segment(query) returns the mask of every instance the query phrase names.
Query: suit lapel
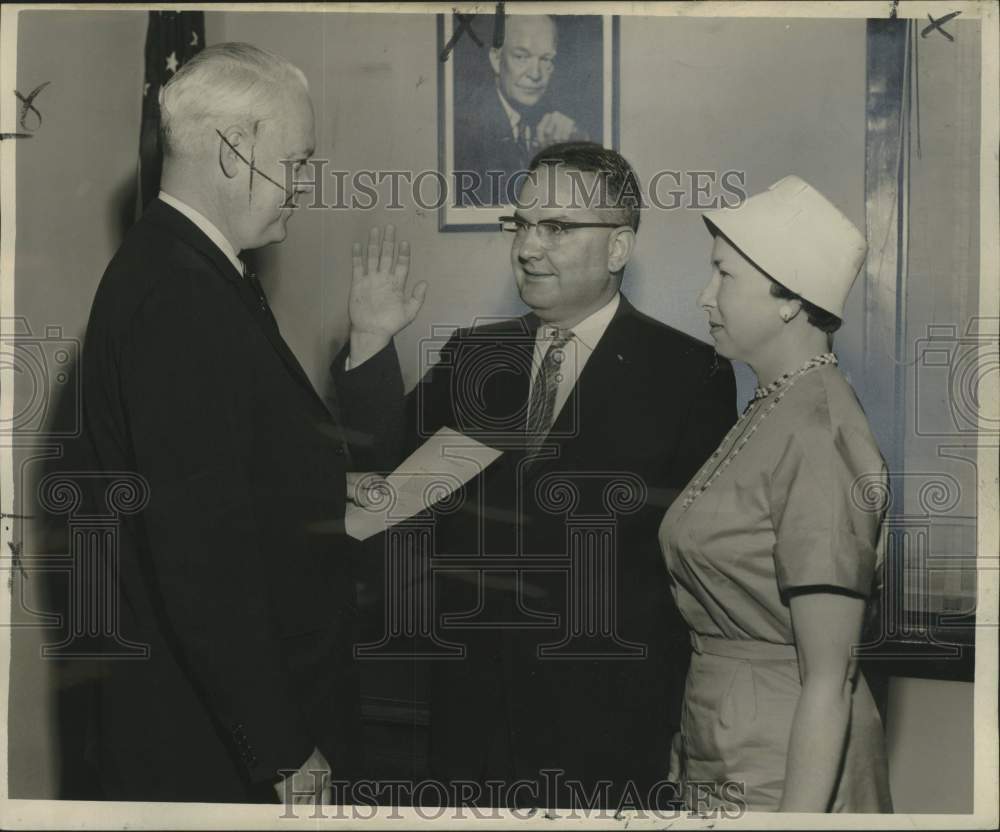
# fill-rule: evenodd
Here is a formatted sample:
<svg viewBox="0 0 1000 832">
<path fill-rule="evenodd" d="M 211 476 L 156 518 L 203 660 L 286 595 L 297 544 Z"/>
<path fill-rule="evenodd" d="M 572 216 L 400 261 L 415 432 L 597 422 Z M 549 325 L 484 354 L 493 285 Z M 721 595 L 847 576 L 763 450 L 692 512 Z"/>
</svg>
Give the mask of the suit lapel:
<svg viewBox="0 0 1000 832">
<path fill-rule="evenodd" d="M 299 362 L 284 340 L 269 306 L 261 307 L 260 300 L 249 284 L 241 278 L 237 278 L 237 293 L 264 334 L 293 377 L 304 387 L 321 406 L 325 406 Z"/>
<path fill-rule="evenodd" d="M 531 314 L 510 321 L 509 327 L 499 332 L 472 334 L 472 342 L 482 337 L 484 348 L 490 351 L 475 359 L 475 364 L 488 384 L 484 387 L 486 411 L 496 423 L 506 423 L 503 431 L 519 434 L 526 429 L 526 406 L 529 394 L 533 359 L 535 335 L 539 324 L 538 319 Z M 517 414 L 516 422 L 511 420 L 511 413 Z"/>
<path fill-rule="evenodd" d="M 237 270 L 225 254 L 193 223 L 182 214 L 160 200 L 154 200 L 146 210 L 143 216 L 165 227 L 168 231 L 199 252 L 212 264 L 216 273 L 230 284 L 290 373 L 309 393 L 316 402 L 326 410 L 325 406 L 300 364 L 282 337 L 269 307 L 262 309 L 258 297 L 250 285 Z"/>
</svg>

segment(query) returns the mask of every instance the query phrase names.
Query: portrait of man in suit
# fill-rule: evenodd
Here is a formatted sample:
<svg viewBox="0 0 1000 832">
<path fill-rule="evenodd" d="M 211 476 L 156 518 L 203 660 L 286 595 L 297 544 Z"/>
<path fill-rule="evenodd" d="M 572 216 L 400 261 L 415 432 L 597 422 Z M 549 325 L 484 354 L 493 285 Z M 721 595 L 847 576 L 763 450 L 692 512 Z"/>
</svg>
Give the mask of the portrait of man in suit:
<svg viewBox="0 0 1000 832">
<path fill-rule="evenodd" d="M 599 18 L 558 19 L 549 15 L 514 15 L 505 18 L 503 45 L 489 47 L 484 61 L 481 51 L 456 50 L 456 82 L 454 144 L 456 194 L 460 205 L 510 205 L 531 158 L 544 147 L 557 142 L 600 138 L 600 80 L 588 89 L 588 75 L 600 70 L 600 44 L 593 42 L 594 33 L 583 27 L 588 21 L 599 22 Z M 571 73 L 583 84 L 571 91 L 566 73 Z M 559 26 L 573 28 L 561 36 Z M 586 66 L 589 71 L 580 76 L 579 67 Z"/>
<path fill-rule="evenodd" d="M 296 803 L 320 800 L 324 787 L 320 774 L 348 777 L 358 757 L 358 687 L 352 664 L 354 591 L 347 540 L 342 531 L 348 458 L 339 427 L 284 340 L 260 285 L 238 254 L 284 240 L 298 186 L 285 191 L 285 162 L 297 167 L 314 152 L 314 117 L 305 76 L 286 59 L 248 44 L 224 43 L 208 47 L 183 67 L 160 92 L 165 155 L 160 193 L 128 233 L 101 279 L 90 314 L 83 363 L 85 426 L 97 472 L 132 471 L 144 480 L 149 499 L 144 511 L 121 525 L 120 550 L 120 636 L 149 647 L 147 659 L 107 662 L 100 693 L 100 776 L 107 799 L 224 802 L 276 802 L 294 782 Z"/>
<path fill-rule="evenodd" d="M 733 368 L 701 342 L 646 316 L 632 306 L 620 288 L 636 242 L 640 213 L 636 175 L 623 156 L 596 143 L 555 143 L 535 156 L 504 227 L 511 235 L 511 267 L 527 313 L 519 318 L 459 330 L 440 348 L 440 359 L 405 397 L 392 336 L 416 316 L 425 286 L 409 292 L 400 280 L 386 284 L 376 237 L 369 244 L 368 266 L 356 255 L 349 345 L 332 366 L 347 425 L 370 436 L 364 465 L 387 470 L 442 425 L 500 449 L 504 454 L 468 485 L 460 508 L 436 519 L 434 556 L 439 564 L 457 555 L 464 565 L 433 575 L 434 620 L 450 622 L 440 635 L 466 648 L 464 657 L 430 662 L 430 765 L 432 776 L 446 782 L 533 783 L 544 789 L 546 776 L 561 779 L 548 805 L 569 805 L 571 781 L 603 806 L 616 806 L 630 788 L 640 801 L 664 801 L 668 795 L 648 796 L 667 771 L 669 740 L 679 722 L 679 706 L 689 653 L 687 631 L 675 610 L 657 544 L 657 529 L 667 507 L 736 419 Z M 574 575 L 552 564 L 560 557 L 601 567 Z M 482 558 L 482 567 L 469 567 L 469 558 Z"/>
</svg>

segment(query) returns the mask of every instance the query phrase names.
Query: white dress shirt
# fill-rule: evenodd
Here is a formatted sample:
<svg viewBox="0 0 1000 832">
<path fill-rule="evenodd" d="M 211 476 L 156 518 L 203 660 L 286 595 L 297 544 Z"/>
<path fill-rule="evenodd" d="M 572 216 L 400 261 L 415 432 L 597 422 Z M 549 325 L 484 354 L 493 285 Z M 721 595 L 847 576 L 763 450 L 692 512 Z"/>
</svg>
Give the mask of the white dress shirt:
<svg viewBox="0 0 1000 832">
<path fill-rule="evenodd" d="M 620 294 L 616 293 L 612 300 L 603 307 L 593 313 L 571 329 L 573 336 L 563 347 L 564 359 L 560 366 L 559 378 L 552 418 L 553 424 L 577 382 L 589 358 L 597 346 L 618 309 L 620 302 Z M 537 329 L 532 368 L 531 390 L 533 390 L 542 361 L 551 341 L 559 333 L 557 328 L 544 324 Z"/>
<path fill-rule="evenodd" d="M 197 226 L 222 252 L 230 261 L 242 277 L 245 273 L 244 263 L 238 258 L 238 253 L 224 235 L 208 218 L 192 207 L 161 190 L 158 195 L 159 199 L 181 213 Z"/>
</svg>

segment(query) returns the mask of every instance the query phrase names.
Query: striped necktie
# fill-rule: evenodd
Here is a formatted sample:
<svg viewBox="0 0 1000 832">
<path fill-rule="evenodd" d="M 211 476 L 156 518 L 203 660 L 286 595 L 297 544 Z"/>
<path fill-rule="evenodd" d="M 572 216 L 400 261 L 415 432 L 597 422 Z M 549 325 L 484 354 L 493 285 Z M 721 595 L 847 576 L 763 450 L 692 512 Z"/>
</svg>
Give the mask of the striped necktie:
<svg viewBox="0 0 1000 832">
<path fill-rule="evenodd" d="M 564 347 L 573 336 L 572 331 L 561 331 L 552 340 L 542 360 L 530 395 L 526 428 L 527 451 L 529 455 L 537 449 L 545 439 L 552 425 L 555 401 L 559 384 L 562 380 L 560 366 L 565 358 Z"/>
<path fill-rule="evenodd" d="M 525 123 L 522 117 L 522 121 L 518 124 L 519 140 L 520 146 L 523 152 L 529 156 L 531 155 L 531 127 Z"/>
</svg>

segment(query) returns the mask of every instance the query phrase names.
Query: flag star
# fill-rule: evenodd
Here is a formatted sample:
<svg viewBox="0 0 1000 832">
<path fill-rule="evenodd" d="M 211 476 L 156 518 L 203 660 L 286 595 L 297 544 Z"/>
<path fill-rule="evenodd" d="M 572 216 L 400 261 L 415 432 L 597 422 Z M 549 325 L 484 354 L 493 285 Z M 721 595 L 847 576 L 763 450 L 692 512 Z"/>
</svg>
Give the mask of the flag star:
<svg viewBox="0 0 1000 832">
<path fill-rule="evenodd" d="M 197 46 L 198 44 L 198 36 L 197 32 L 193 31 L 192 30 L 192 35 L 191 46 Z"/>
<path fill-rule="evenodd" d="M 178 67 L 178 63 L 175 52 L 171 52 L 166 61 L 166 70 L 169 72 L 176 72 Z"/>
</svg>

